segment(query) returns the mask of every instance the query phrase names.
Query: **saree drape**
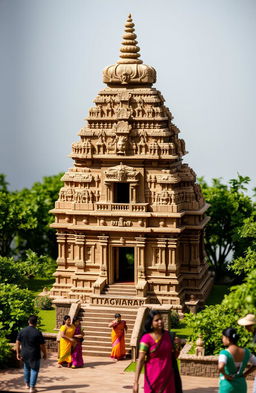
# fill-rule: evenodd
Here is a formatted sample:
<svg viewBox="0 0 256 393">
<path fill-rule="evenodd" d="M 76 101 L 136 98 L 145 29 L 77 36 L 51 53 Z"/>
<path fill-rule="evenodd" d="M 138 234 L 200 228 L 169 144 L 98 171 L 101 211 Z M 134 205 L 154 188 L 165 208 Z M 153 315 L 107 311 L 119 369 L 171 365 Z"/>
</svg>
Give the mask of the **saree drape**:
<svg viewBox="0 0 256 393">
<path fill-rule="evenodd" d="M 160 340 L 155 341 L 149 333 L 144 335 L 143 336 L 140 342 L 140 351 L 146 352 L 147 356 L 144 368 L 144 393 L 178 393 L 182 392 L 181 383 L 176 360 L 174 355 L 174 346 L 170 335 L 168 331 L 165 330 Z"/>
<path fill-rule="evenodd" d="M 83 361 L 82 350 L 82 344 L 81 339 L 77 338 L 74 339 L 76 339 L 76 343 L 73 349 L 72 350 L 72 366 L 77 367 L 82 367 L 84 363 Z M 81 327 L 79 326 L 77 326 L 75 330 L 74 335 L 80 335 L 81 333 Z"/>
<path fill-rule="evenodd" d="M 126 321 L 123 320 L 113 326 L 112 329 L 111 335 L 112 343 L 112 347 L 111 358 L 118 359 L 118 360 L 125 357 L 126 356 L 125 343 L 125 335 Z"/>
<path fill-rule="evenodd" d="M 58 363 L 67 362 L 67 363 L 71 363 L 72 359 L 71 356 L 72 342 L 65 338 L 61 337 L 60 336 L 59 351 L 59 356 Z M 72 338 L 74 334 L 75 330 L 75 326 L 73 325 L 68 326 L 64 325 L 62 325 L 60 329 L 60 332 L 64 332 L 65 336 Z"/>
</svg>

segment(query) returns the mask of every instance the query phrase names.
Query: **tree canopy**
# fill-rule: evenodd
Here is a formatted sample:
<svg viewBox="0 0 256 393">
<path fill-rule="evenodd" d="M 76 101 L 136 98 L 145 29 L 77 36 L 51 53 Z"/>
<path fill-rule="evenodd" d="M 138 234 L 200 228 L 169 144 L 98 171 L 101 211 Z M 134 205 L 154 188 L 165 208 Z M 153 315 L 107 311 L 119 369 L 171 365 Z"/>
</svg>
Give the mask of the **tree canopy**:
<svg viewBox="0 0 256 393">
<path fill-rule="evenodd" d="M 227 270 L 229 263 L 228 257 L 232 254 L 235 258 L 243 256 L 244 250 L 250 245 L 250 241 L 249 237 L 241 236 L 240 230 L 243 225 L 245 220 L 250 218 L 255 210 L 255 203 L 250 196 L 246 195 L 247 186 L 250 181 L 250 177 L 243 177 L 239 175 L 237 179 L 231 179 L 227 185 L 222 183 L 221 179 L 212 179 L 212 185 L 208 185 L 203 178 L 199 178 L 203 193 L 206 200 L 210 205 L 207 213 L 211 218 L 205 229 L 205 248 L 209 262 L 218 276 L 220 276 Z"/>
<path fill-rule="evenodd" d="M 62 184 L 60 179 L 62 174 L 53 176 L 44 177 L 42 182 L 36 182 L 31 189 L 24 189 L 20 191 L 16 191 L 12 192 L 8 190 L 8 184 L 5 180 L 5 175 L 0 175 L 0 255 L 8 257 L 13 255 L 20 256 L 24 254 L 27 249 L 31 249 L 40 255 L 47 255 L 56 259 L 57 253 L 55 236 L 55 232 L 49 225 L 55 219 L 48 211 L 54 207 L 55 202 L 58 198 L 58 194 Z"/>
</svg>

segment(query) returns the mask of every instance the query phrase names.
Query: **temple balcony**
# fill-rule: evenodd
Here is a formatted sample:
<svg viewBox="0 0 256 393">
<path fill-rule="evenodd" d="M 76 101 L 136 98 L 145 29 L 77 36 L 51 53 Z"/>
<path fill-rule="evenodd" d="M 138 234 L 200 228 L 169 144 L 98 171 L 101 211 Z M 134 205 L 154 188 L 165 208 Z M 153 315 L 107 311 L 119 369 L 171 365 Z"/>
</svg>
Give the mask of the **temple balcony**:
<svg viewBox="0 0 256 393">
<path fill-rule="evenodd" d="M 133 203 L 128 204 L 120 203 L 105 203 L 99 202 L 95 204 L 97 212 L 98 211 L 120 211 L 139 212 L 146 212 L 148 209 L 148 203 L 139 203 L 131 204 Z"/>
</svg>

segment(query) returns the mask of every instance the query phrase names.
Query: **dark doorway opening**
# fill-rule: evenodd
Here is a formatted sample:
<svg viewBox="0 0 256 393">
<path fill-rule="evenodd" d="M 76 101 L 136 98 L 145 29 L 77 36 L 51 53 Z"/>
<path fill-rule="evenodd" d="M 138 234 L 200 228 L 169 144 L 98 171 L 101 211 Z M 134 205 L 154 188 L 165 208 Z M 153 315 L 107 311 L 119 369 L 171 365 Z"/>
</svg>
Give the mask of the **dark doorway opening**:
<svg viewBox="0 0 256 393">
<path fill-rule="evenodd" d="M 118 247 L 115 251 L 115 281 L 120 282 L 134 282 L 134 248 L 130 247 Z"/>
<path fill-rule="evenodd" d="M 129 183 L 116 183 L 115 186 L 114 199 L 114 203 L 128 203 L 130 202 L 129 193 Z"/>
</svg>

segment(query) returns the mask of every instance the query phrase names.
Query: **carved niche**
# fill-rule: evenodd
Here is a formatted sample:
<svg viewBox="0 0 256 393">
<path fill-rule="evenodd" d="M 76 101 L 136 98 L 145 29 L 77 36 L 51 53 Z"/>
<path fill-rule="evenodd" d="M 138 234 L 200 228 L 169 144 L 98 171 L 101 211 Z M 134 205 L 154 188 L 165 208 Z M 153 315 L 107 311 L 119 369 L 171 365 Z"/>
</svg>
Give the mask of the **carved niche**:
<svg viewBox="0 0 256 393">
<path fill-rule="evenodd" d="M 139 179 L 139 172 L 134 168 L 129 166 L 123 165 L 121 162 L 120 165 L 116 166 L 110 168 L 105 171 L 105 183 L 120 182 L 125 182 L 138 183 Z"/>
</svg>

